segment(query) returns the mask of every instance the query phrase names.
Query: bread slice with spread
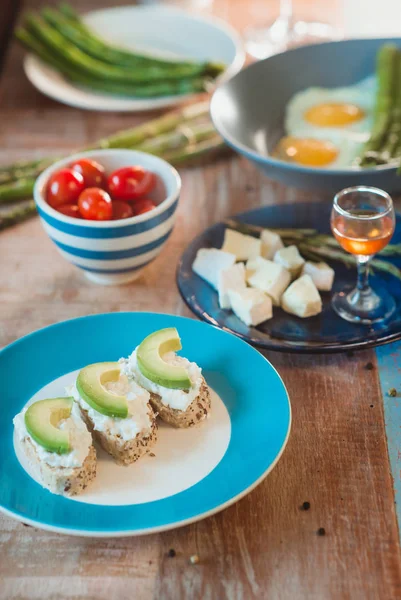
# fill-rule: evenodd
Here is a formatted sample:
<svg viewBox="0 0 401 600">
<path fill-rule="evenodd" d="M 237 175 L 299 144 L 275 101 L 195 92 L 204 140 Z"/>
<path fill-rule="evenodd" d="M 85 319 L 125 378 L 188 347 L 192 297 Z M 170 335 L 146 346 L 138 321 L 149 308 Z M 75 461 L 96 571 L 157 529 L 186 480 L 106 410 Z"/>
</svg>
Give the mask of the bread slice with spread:
<svg viewBox="0 0 401 600">
<path fill-rule="evenodd" d="M 181 343 L 177 330 L 173 328 L 168 328 L 156 332 L 148 336 L 134 351 L 128 359 L 121 359 L 120 363 L 122 372 L 131 380 L 135 381 L 150 393 L 150 401 L 154 409 L 163 421 L 175 427 L 182 428 L 192 427 L 200 423 L 209 416 L 211 408 L 210 392 L 201 370 L 197 364 L 177 355 L 176 351 L 181 350 Z"/>
<path fill-rule="evenodd" d="M 129 380 L 125 375 L 120 373 L 120 364 L 113 362 L 106 362 L 89 365 L 80 371 L 75 385 L 68 389 L 80 408 L 81 414 L 96 441 L 100 444 L 105 451 L 113 457 L 118 464 L 126 466 L 136 461 L 150 451 L 156 442 L 157 436 L 156 416 L 150 403 L 150 394 L 133 380 Z"/>
<path fill-rule="evenodd" d="M 13 421 L 19 445 L 29 464 L 31 470 L 41 485 L 56 494 L 71 496 L 81 493 L 96 478 L 96 452 L 92 442 L 92 437 L 81 416 L 79 409 L 75 404 L 72 398 L 53 398 L 34 402 L 15 417 Z"/>
</svg>

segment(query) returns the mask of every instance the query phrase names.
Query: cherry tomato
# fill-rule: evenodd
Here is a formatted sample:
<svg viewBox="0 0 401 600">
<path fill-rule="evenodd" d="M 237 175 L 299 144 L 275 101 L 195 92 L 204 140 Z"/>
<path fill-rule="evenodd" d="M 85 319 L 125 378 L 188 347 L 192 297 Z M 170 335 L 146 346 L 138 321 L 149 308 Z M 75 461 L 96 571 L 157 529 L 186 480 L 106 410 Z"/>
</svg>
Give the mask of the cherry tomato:
<svg viewBox="0 0 401 600">
<path fill-rule="evenodd" d="M 133 207 L 135 216 L 148 212 L 156 208 L 155 204 L 150 198 L 146 197 L 144 198 L 139 199 L 133 203 Z"/>
<path fill-rule="evenodd" d="M 56 210 L 61 213 L 67 216 L 82 219 L 79 209 L 78 205 L 74 204 L 68 204 L 66 205 L 62 205 L 57 207 Z"/>
<path fill-rule="evenodd" d="M 139 166 L 123 167 L 115 171 L 108 177 L 108 188 L 110 193 L 114 199 L 129 201 L 130 200 L 134 200 L 150 192 L 156 186 L 156 177 L 154 173 L 146 170 Z"/>
<path fill-rule="evenodd" d="M 76 161 L 70 165 L 70 168 L 75 171 L 80 173 L 84 179 L 85 187 L 98 187 L 105 188 L 107 181 L 104 167 L 99 163 L 93 160 L 84 158 Z"/>
<path fill-rule="evenodd" d="M 113 215 L 113 208 L 111 199 L 109 194 L 102 189 L 94 187 L 85 189 L 79 196 L 78 203 L 79 210 L 83 218 L 90 220 L 98 220 L 102 221 L 107 220 L 111 220 Z"/>
<path fill-rule="evenodd" d="M 113 201 L 112 205 L 113 209 L 113 219 L 115 220 L 128 218 L 133 216 L 134 212 L 132 208 L 128 203 L 121 201 Z"/>
<path fill-rule="evenodd" d="M 83 176 L 79 173 L 70 169 L 65 168 L 60 170 L 53 174 L 48 183 L 47 188 L 47 203 L 54 208 L 67 204 L 76 204 L 80 194 L 85 188 Z"/>
</svg>

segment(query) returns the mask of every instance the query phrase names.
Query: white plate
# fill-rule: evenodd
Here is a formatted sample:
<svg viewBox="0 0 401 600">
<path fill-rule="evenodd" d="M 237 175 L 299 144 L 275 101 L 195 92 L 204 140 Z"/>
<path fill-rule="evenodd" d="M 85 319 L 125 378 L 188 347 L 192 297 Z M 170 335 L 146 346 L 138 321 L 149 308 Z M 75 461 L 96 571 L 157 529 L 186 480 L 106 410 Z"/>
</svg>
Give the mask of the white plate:
<svg viewBox="0 0 401 600">
<path fill-rule="evenodd" d="M 228 67 L 218 82 L 227 80 L 240 70 L 245 60 L 245 55 L 239 35 L 229 26 L 222 21 L 212 18 L 201 18 L 173 8 L 133 6 L 112 8 L 89 13 L 84 16 L 85 23 L 104 39 L 123 47 L 151 53 L 170 58 L 185 58 L 200 61 L 212 60 L 225 63 Z M 33 55 L 29 54 L 24 59 L 24 70 L 31 83 L 44 94 L 67 105 L 89 110 L 124 112 L 131 112 L 151 110 L 179 104 L 190 97 L 189 95 L 171 96 L 153 99 L 136 99 L 98 93 L 74 85 L 53 69 Z"/>
</svg>

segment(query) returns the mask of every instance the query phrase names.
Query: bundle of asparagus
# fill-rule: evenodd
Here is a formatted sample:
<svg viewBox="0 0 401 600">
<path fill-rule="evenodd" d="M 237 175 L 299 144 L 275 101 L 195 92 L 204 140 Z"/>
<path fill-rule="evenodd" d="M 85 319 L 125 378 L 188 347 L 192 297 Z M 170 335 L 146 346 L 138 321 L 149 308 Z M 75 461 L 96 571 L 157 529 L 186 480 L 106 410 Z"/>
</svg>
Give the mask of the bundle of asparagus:
<svg viewBox="0 0 401 600">
<path fill-rule="evenodd" d="M 213 126 L 208 117 L 209 107 L 208 101 L 187 106 L 168 112 L 162 116 L 126 130 L 117 132 L 109 137 L 100 139 L 88 147 L 79 149 L 78 151 L 109 148 L 130 148 L 154 154 L 163 158 L 175 166 L 198 164 L 200 160 L 209 158 L 226 148 L 222 139 L 217 135 Z M 0 207 L 4 205 L 12 205 L 10 210 L 0 212 L 0 230 L 20 222 L 36 214 L 35 206 L 33 201 L 19 205 L 14 204 L 31 197 L 36 177 L 46 168 L 60 158 L 53 158 L 47 157 L 42 159 L 8 165 L 0 168 Z"/>
<path fill-rule="evenodd" d="M 16 29 L 16 36 L 24 47 L 76 84 L 85 86 L 97 91 L 132 97 L 156 97 L 201 92 L 207 89 L 211 81 L 224 71 L 225 65 L 211 62 L 201 63 L 186 61 L 171 61 L 123 50 L 106 43 L 89 29 L 70 6 L 63 4 L 58 9 L 45 8 L 38 14 L 30 13 L 26 15 L 22 26 Z"/>
<path fill-rule="evenodd" d="M 354 256 L 345 252 L 338 243 L 335 238 L 329 235 L 320 234 L 314 229 L 279 229 L 269 228 L 270 230 L 276 232 L 282 239 L 285 246 L 296 245 L 303 256 L 310 260 L 319 262 L 323 259 L 340 262 L 349 267 L 356 266 L 356 261 Z M 247 224 L 231 219 L 227 219 L 224 223 L 230 228 L 245 234 L 259 237 L 261 232 L 264 228 L 259 226 Z M 401 280 L 401 270 L 391 263 L 380 259 L 374 259 L 371 263 L 372 269 L 390 274 Z M 390 244 L 380 253 L 381 256 L 392 257 L 401 257 L 401 244 Z"/>
<path fill-rule="evenodd" d="M 401 51 L 396 45 L 387 44 L 382 46 L 378 53 L 376 70 L 377 78 L 377 90 L 373 129 L 370 137 L 363 150 L 359 162 L 362 167 L 369 167 L 394 162 L 398 164 L 401 158 Z"/>
</svg>

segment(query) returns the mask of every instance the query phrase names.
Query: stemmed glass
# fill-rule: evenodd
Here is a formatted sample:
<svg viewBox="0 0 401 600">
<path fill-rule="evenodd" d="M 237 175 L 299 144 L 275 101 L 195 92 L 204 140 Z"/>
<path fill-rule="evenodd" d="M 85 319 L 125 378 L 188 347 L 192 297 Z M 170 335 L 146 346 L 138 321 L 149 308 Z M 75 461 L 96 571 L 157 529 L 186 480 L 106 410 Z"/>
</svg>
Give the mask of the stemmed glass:
<svg viewBox="0 0 401 600">
<path fill-rule="evenodd" d="M 253 27 L 247 30 L 246 35 L 246 47 L 249 54 L 255 58 L 262 59 L 274 54 L 285 50 L 290 47 L 310 43 L 335 39 L 339 37 L 337 30 L 333 27 L 326 23 L 318 22 L 295 21 L 293 17 L 293 4 L 292 0 L 280 0 L 280 11 L 279 16 L 269 28 L 257 28 Z"/>
<path fill-rule="evenodd" d="M 355 288 L 350 291 L 341 291 L 333 296 L 332 301 L 333 308 L 340 316 L 348 321 L 369 324 L 375 323 L 390 317 L 393 313 L 396 307 L 394 299 L 386 290 L 381 289 L 379 295 L 369 285 L 369 268 L 370 262 L 374 255 L 379 252 L 390 242 L 395 226 L 395 215 L 391 197 L 385 192 L 377 188 L 364 186 L 357 186 L 344 189 L 335 196 L 331 216 L 331 226 L 333 234 L 343 249 L 355 256 L 357 265 L 357 283 Z"/>
</svg>

